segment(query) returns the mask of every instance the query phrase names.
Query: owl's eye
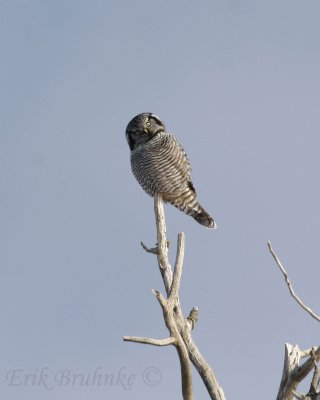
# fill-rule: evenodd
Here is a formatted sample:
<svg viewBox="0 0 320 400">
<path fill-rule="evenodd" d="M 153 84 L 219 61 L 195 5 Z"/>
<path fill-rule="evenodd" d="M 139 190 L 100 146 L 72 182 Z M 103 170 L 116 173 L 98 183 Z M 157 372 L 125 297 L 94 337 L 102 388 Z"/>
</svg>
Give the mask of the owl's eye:
<svg viewBox="0 0 320 400">
<path fill-rule="evenodd" d="M 151 122 L 149 121 L 147 121 L 146 124 L 147 127 L 150 127 L 151 126 Z"/>
</svg>

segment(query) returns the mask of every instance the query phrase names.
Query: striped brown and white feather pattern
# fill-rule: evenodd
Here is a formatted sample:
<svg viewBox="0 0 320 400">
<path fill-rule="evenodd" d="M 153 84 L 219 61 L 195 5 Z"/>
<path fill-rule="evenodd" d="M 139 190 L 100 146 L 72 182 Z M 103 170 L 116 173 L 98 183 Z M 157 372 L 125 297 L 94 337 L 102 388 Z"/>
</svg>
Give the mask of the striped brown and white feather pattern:
<svg viewBox="0 0 320 400">
<path fill-rule="evenodd" d="M 152 197 L 156 194 L 160 194 L 165 202 L 170 203 L 192 217 L 198 222 L 203 225 L 210 228 L 215 228 L 216 226 L 214 221 L 198 202 L 196 192 L 192 183 L 190 174 L 191 170 L 188 158 L 184 150 L 173 134 L 162 131 L 156 134 L 152 139 L 132 150 L 131 155 L 131 164 L 133 173 L 136 178 L 144 190 Z"/>
</svg>

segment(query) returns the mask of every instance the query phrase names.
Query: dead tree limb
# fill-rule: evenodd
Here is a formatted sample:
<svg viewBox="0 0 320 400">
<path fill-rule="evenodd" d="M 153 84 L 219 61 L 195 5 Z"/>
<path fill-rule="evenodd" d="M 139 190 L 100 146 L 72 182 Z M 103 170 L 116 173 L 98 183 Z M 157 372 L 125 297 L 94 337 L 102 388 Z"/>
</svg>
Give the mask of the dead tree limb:
<svg viewBox="0 0 320 400">
<path fill-rule="evenodd" d="M 311 349 L 311 354 L 310 352 L 313 361 L 314 367 L 314 371 L 312 380 L 310 386 L 309 392 L 305 395 L 297 394 L 294 392 L 295 397 L 306 400 L 320 400 L 320 393 L 319 382 L 320 376 L 319 369 L 317 365 L 317 363 L 315 349 Z"/>
<path fill-rule="evenodd" d="M 296 393 L 296 391 L 298 386 L 314 368 L 315 362 L 319 362 L 320 358 L 320 346 L 311 350 L 308 359 L 304 363 L 300 365 L 301 358 L 306 357 L 305 352 L 301 351 L 299 347 L 286 343 L 285 350 L 285 356 L 283 372 L 282 378 L 277 396 L 277 400 L 292 400 L 296 397 L 304 396 Z"/>
<path fill-rule="evenodd" d="M 176 343 L 175 339 L 171 337 L 164 339 L 156 339 L 140 337 L 130 336 L 124 336 L 123 339 L 125 341 L 129 341 L 144 344 L 148 344 L 158 346 L 166 346 L 171 345 Z"/>
<path fill-rule="evenodd" d="M 269 250 L 276 262 L 279 268 L 284 276 L 285 280 L 291 295 L 302 308 L 307 312 L 315 319 L 319 322 L 320 322 L 320 316 L 319 316 L 309 307 L 303 303 L 303 302 L 295 292 L 292 285 L 287 272 L 283 266 L 280 260 L 274 251 L 272 247 L 270 242 L 268 242 L 268 246 Z"/>
<path fill-rule="evenodd" d="M 307 350 L 303 351 L 297 346 L 286 343 L 285 350 L 285 355 L 283 373 L 277 397 L 277 400 L 293 400 L 294 398 L 298 399 L 319 400 L 319 394 L 317 391 L 319 376 L 317 364 L 320 359 L 320 346 Z M 300 306 L 315 319 L 320 323 L 320 317 L 309 307 L 303 302 L 295 292 L 287 272 L 281 262 L 279 258 L 273 249 L 270 242 L 268 242 L 268 247 L 271 254 L 276 262 L 284 277 L 291 295 Z M 296 392 L 298 386 L 314 368 L 314 373 L 309 392 L 307 395 L 300 394 Z M 308 357 L 304 363 L 300 365 L 300 358 Z"/>
<path fill-rule="evenodd" d="M 157 248 L 148 248 L 142 243 L 143 248 L 149 253 L 157 255 L 158 265 L 164 284 L 167 296 L 167 299 L 157 290 L 153 291 L 162 309 L 165 322 L 171 337 L 164 339 L 157 339 L 126 336 L 122 339 L 126 341 L 161 346 L 174 345 L 178 352 L 181 368 L 182 391 L 184 400 L 193 400 L 192 387 L 191 362 L 194 365 L 202 379 L 212 400 L 225 400 L 224 394 L 222 389 L 219 385 L 211 368 L 199 351 L 192 338 L 191 332 L 194 328 L 198 318 L 198 308 L 194 307 L 187 318 L 184 317 L 180 304 L 179 297 L 179 291 L 183 266 L 185 236 L 182 232 L 178 236 L 176 259 L 173 274 L 168 257 L 168 242 L 166 238 L 166 229 L 164 213 L 163 202 L 160 196 L 156 196 L 154 200 L 154 207 L 156 219 L 157 235 Z"/>
</svg>

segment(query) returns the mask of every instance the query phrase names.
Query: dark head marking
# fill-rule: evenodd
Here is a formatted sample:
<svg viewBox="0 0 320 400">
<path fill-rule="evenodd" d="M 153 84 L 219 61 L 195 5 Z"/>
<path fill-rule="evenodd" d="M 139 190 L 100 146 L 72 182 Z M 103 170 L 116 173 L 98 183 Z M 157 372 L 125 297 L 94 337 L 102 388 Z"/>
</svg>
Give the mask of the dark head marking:
<svg viewBox="0 0 320 400">
<path fill-rule="evenodd" d="M 150 112 L 148 112 L 139 114 L 132 119 L 127 126 L 126 131 L 126 137 L 131 151 L 143 144 L 147 143 L 150 140 L 156 135 L 161 132 L 165 131 L 165 126 L 162 122 L 157 116 Z"/>
</svg>

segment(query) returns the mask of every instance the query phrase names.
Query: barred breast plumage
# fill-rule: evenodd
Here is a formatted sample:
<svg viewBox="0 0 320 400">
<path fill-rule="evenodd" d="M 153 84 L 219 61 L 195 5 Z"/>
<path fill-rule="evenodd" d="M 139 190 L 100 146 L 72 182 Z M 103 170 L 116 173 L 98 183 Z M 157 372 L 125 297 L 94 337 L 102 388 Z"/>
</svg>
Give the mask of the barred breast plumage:
<svg viewBox="0 0 320 400">
<path fill-rule="evenodd" d="M 190 174 L 191 170 L 188 158 L 184 150 L 173 134 L 166 132 L 164 124 L 160 121 L 158 117 L 151 113 L 143 113 L 138 115 L 129 122 L 126 131 L 126 136 L 131 152 L 131 164 L 133 173 L 136 178 L 144 190 L 152 197 L 159 193 L 164 201 L 170 203 L 192 217 L 201 224 L 209 228 L 216 228 L 215 222 L 199 203 L 197 199 L 197 195 L 192 182 Z"/>
</svg>

